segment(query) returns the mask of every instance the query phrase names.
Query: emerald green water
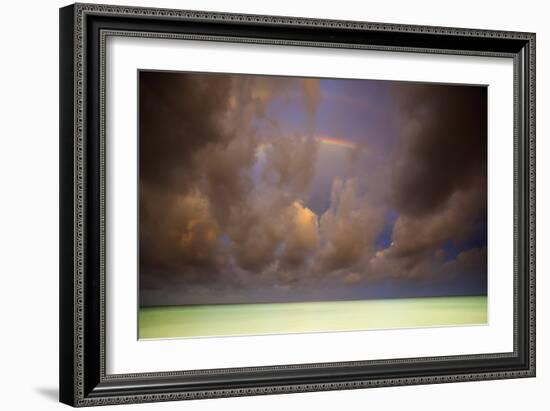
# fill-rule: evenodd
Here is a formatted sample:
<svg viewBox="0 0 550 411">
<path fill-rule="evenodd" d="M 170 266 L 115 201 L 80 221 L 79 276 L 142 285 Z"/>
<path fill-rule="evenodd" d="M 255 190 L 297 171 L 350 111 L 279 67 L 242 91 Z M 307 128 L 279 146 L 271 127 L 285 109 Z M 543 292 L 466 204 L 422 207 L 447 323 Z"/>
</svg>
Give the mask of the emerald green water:
<svg viewBox="0 0 550 411">
<path fill-rule="evenodd" d="M 487 296 L 470 296 L 468 297 L 447 297 L 321 302 L 262 304 L 200 305 L 194 305 L 141 308 L 139 312 L 139 339 L 186 337 L 246 335 L 378 329 L 481 324 L 487 324 Z"/>
</svg>

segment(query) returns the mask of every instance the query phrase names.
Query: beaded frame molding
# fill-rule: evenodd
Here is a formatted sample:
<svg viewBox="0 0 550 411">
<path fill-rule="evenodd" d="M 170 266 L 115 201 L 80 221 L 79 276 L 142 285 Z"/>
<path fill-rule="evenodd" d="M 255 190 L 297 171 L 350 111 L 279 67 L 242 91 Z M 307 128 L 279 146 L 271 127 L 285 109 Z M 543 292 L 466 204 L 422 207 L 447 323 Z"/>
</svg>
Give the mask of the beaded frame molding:
<svg viewBox="0 0 550 411">
<path fill-rule="evenodd" d="M 535 34 L 531 33 L 328 20 L 85 4 L 75 4 L 60 9 L 60 369 L 60 401 L 73 406 L 85 406 L 313 391 L 528 377 L 535 377 Z M 290 365 L 130 374 L 105 374 L 105 82 L 106 40 L 107 36 L 125 36 L 339 48 L 513 58 L 514 73 L 514 219 L 509 223 L 514 225 L 514 351 L 507 353 L 481 354 L 438 357 Z"/>
</svg>

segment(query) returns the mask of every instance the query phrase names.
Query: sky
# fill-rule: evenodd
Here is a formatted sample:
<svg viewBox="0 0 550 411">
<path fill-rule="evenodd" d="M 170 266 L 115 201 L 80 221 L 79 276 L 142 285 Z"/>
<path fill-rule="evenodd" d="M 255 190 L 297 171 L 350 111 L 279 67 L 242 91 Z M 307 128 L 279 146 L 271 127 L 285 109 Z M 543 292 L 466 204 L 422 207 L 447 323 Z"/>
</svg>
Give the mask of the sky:
<svg viewBox="0 0 550 411">
<path fill-rule="evenodd" d="M 353 300 L 429 296 L 487 295 L 487 91 L 485 86 L 447 85 L 373 80 L 327 79 L 252 75 L 139 71 L 139 269 L 141 306 Z"/>
</svg>

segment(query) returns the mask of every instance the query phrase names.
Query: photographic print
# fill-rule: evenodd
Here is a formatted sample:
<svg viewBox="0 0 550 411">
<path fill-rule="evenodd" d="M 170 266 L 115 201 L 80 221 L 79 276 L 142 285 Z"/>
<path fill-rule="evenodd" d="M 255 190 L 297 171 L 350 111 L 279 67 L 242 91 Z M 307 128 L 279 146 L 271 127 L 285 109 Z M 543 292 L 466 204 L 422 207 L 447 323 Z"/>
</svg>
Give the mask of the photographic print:
<svg viewBox="0 0 550 411">
<path fill-rule="evenodd" d="M 139 339 L 299 333 L 487 324 L 487 86 L 480 85 L 444 84 L 362 79 L 311 78 L 239 74 L 149 71 L 138 71 L 139 105 Z"/>
</svg>

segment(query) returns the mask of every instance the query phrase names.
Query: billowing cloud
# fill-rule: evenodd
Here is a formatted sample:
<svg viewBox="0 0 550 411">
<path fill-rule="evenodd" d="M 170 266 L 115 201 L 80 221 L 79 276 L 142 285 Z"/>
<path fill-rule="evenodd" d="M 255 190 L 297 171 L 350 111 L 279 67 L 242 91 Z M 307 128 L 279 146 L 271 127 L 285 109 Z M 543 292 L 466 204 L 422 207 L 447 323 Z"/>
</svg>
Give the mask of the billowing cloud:
<svg viewBox="0 0 550 411">
<path fill-rule="evenodd" d="M 479 185 L 486 179 L 487 149 L 487 91 L 485 87 L 457 87 L 411 84 L 399 84 L 394 91 L 400 106 L 400 141 L 396 152 L 392 183 L 394 202 L 397 209 L 408 216 L 420 216 L 439 211 L 456 191 L 467 190 L 472 186 Z M 484 197 L 479 196 L 479 206 L 484 205 Z"/>
<path fill-rule="evenodd" d="M 226 271 L 227 264 L 235 264 L 240 269 L 256 273 L 265 269 L 278 257 L 284 265 L 298 266 L 317 241 L 317 218 L 302 203 L 314 170 L 317 144 L 314 138 L 296 138 L 282 136 L 271 145 L 263 172 L 263 182 L 255 188 L 250 174 L 261 140 L 257 137 L 253 121 L 265 115 L 265 105 L 275 99 L 287 99 L 299 89 L 303 92 L 302 102 L 307 116 L 313 116 L 319 95 L 318 80 L 293 79 L 253 76 L 236 79 L 232 76 L 154 72 L 140 72 L 140 253 L 142 277 L 160 276 L 159 272 L 171 272 L 173 277 L 183 276 L 189 282 L 196 282 Z M 154 278 L 145 278 L 144 284 L 155 283 Z"/>
<path fill-rule="evenodd" d="M 323 271 L 331 271 L 351 267 L 371 252 L 374 248 L 374 239 L 381 227 L 382 220 L 380 211 L 373 208 L 366 201 L 359 198 L 356 191 L 356 183 L 353 179 L 345 181 L 336 178 L 334 182 L 331 197 L 331 208 L 322 215 L 320 224 L 325 244 L 320 253 L 320 260 Z"/>
<path fill-rule="evenodd" d="M 410 84 L 397 86 L 394 92 L 400 104 L 400 140 L 394 156 L 392 187 L 392 203 L 399 215 L 393 228 L 391 246 L 380 252 L 372 262 L 378 272 L 383 272 L 395 276 L 414 276 L 420 272 L 429 273 L 433 272 L 426 266 L 445 243 L 451 242 L 458 243 L 465 241 L 478 228 L 480 219 L 484 218 L 487 205 L 487 93 L 485 87 L 452 87 Z"/>
<path fill-rule="evenodd" d="M 139 134 L 140 144 L 139 150 L 140 180 L 147 183 L 172 187 L 183 186 L 191 178 L 194 170 L 187 166 L 197 150 L 213 143 L 228 143 L 233 137 L 224 122 L 228 115 L 232 77 L 209 75 L 190 76 L 169 72 L 140 72 L 139 94 L 140 110 Z"/>
<path fill-rule="evenodd" d="M 409 217 L 405 215 L 400 215 L 394 224 L 391 246 L 385 251 L 388 257 L 399 259 L 408 267 L 412 266 L 426 257 L 430 257 L 444 244 L 450 241 L 457 243 L 466 240 L 471 233 L 477 228 L 479 215 L 485 210 L 480 208 L 479 199 L 484 196 L 484 186 L 470 187 L 468 191 L 457 191 L 453 193 L 439 211 L 430 215 L 419 217 Z"/>
</svg>

